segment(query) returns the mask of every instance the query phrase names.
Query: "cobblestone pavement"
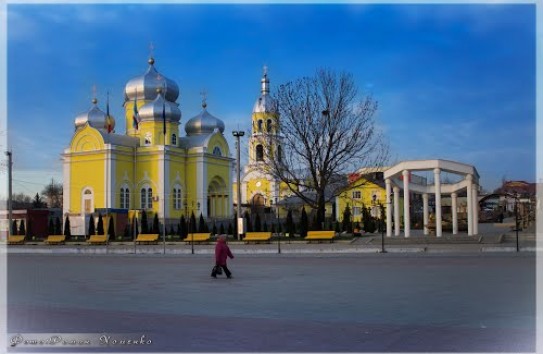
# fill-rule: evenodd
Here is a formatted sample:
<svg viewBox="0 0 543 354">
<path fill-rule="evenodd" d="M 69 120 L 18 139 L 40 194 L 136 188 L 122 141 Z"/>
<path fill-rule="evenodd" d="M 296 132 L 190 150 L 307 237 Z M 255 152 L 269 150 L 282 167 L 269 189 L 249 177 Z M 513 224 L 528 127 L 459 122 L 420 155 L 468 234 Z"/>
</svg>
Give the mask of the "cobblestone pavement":
<svg viewBox="0 0 543 354">
<path fill-rule="evenodd" d="M 81 348 L 56 345 L 36 346 L 19 344 L 8 351 L 57 351 L 235 352 L 535 352 L 536 259 L 534 252 L 506 253 L 457 252 L 453 254 L 438 253 L 280 254 L 242 254 L 234 249 L 235 259 L 228 262 L 235 279 L 209 277 L 213 260 L 211 254 L 94 254 L 8 254 L 8 342 L 16 333 L 28 339 L 35 333 L 50 333 L 87 338 L 95 344 L 103 334 L 120 340 L 146 338 L 151 344 L 112 344 Z"/>
</svg>

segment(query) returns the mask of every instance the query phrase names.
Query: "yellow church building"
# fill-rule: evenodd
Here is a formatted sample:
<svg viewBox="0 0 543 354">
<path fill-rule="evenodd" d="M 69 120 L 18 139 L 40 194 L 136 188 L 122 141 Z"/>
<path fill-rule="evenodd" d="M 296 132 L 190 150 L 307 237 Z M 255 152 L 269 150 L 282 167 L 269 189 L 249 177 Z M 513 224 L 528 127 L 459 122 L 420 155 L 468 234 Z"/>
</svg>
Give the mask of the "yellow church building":
<svg viewBox="0 0 543 354">
<path fill-rule="evenodd" d="M 150 217 L 156 213 L 161 221 L 165 220 L 167 225 L 176 225 L 182 215 L 188 216 L 192 213 L 214 219 L 229 218 L 233 212 L 232 207 L 233 203 L 231 189 L 233 160 L 230 156 L 229 146 L 223 134 L 225 127 L 223 121 L 208 112 L 205 97 L 202 103 L 202 111 L 184 124 L 185 136 L 181 136 L 181 111 L 178 104 L 179 88 L 175 81 L 167 78 L 156 70 L 154 58 L 149 58 L 148 69 L 144 74 L 129 80 L 124 89 L 124 133 L 116 133 L 115 118 L 109 115 L 109 101 L 106 106 L 106 112 L 99 108 L 98 101 L 94 97 L 91 109 L 75 117 L 75 130 L 69 145 L 62 154 L 64 187 L 63 202 L 64 214 L 70 217 L 73 234 L 85 234 L 85 220 L 98 209 L 129 211 L 145 210 Z"/>
</svg>

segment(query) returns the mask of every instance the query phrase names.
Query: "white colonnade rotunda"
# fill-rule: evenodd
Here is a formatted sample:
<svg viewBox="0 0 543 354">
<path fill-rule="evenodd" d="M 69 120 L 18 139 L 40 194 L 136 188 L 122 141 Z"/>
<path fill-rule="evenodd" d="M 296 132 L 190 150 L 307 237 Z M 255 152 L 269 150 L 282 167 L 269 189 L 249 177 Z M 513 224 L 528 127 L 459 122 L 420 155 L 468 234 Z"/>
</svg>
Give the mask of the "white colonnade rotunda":
<svg viewBox="0 0 543 354">
<path fill-rule="evenodd" d="M 469 236 L 478 234 L 478 201 L 479 175 L 474 166 L 458 162 L 437 159 L 435 160 L 414 160 L 401 162 L 385 171 L 384 176 L 385 181 L 387 206 L 386 211 L 386 236 L 392 236 L 392 219 L 394 215 L 394 236 L 400 236 L 400 201 L 401 189 L 403 189 L 403 216 L 404 236 L 408 238 L 411 234 L 411 205 L 410 196 L 414 193 L 421 194 L 423 203 L 423 225 L 424 235 L 429 235 L 429 197 L 434 198 L 435 212 L 435 233 L 437 238 L 443 235 L 442 196 L 449 195 L 451 199 L 452 235 L 458 234 L 458 194 L 466 192 L 467 232 Z M 433 172 L 433 184 L 423 183 L 414 183 L 411 177 L 416 172 Z M 453 183 L 442 182 L 442 176 L 445 172 L 459 177 Z"/>
</svg>

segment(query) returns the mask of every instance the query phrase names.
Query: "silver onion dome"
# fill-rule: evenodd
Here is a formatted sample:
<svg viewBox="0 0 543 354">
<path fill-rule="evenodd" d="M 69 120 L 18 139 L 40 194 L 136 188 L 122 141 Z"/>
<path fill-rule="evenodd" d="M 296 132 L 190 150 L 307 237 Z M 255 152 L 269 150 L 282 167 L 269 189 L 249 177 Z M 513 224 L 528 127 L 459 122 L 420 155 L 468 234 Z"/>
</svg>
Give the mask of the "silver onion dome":
<svg viewBox="0 0 543 354">
<path fill-rule="evenodd" d="M 185 126 L 185 130 L 188 136 L 207 134 L 213 133 L 216 128 L 222 133 L 224 132 L 225 126 L 224 122 L 209 113 L 206 108 L 206 104 L 203 104 L 203 110 L 199 114 L 192 118 L 187 122 Z"/>
<path fill-rule="evenodd" d="M 143 75 L 131 79 L 125 86 L 125 101 L 133 101 L 137 94 L 137 99 L 152 100 L 156 98 L 157 94 L 157 87 L 165 87 L 165 97 L 167 101 L 175 102 L 179 95 L 179 89 L 177 84 L 172 80 L 165 77 L 156 70 L 154 66 L 154 58 L 148 59 L 149 67 Z"/>
<path fill-rule="evenodd" d="M 142 121 L 162 121 L 163 117 L 163 110 L 167 121 L 172 122 L 179 122 L 181 118 L 181 112 L 176 103 L 165 100 L 161 91 L 155 98 L 154 100 L 142 106 L 139 111 L 139 116 Z"/>
<path fill-rule="evenodd" d="M 95 97 L 92 101 L 93 105 L 89 111 L 79 114 L 75 119 L 75 128 L 77 129 L 84 126 L 87 122 L 92 127 L 98 129 L 107 129 L 107 114 L 98 108 L 97 104 L 98 102 Z M 114 118 L 110 115 L 111 130 L 113 130 L 115 123 Z"/>
<path fill-rule="evenodd" d="M 277 102 L 274 98 L 269 95 L 270 90 L 269 89 L 269 80 L 267 76 L 267 69 L 265 66 L 264 70 L 264 74 L 261 80 L 261 95 L 256 101 L 253 109 L 253 113 L 277 113 L 278 109 L 277 108 Z"/>
</svg>

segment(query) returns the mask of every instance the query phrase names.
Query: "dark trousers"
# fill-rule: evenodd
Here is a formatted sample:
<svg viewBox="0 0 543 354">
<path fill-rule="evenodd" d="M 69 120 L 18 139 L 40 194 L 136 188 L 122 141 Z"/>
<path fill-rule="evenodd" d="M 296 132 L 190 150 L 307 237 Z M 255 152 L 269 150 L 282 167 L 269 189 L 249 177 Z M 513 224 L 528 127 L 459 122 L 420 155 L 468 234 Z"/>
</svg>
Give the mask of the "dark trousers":
<svg viewBox="0 0 543 354">
<path fill-rule="evenodd" d="M 231 272 L 229 270 L 226 265 L 216 265 L 216 267 L 221 267 L 223 270 L 226 276 L 229 277 L 231 276 Z M 214 267 L 211 275 L 214 277 L 216 276 L 216 270 Z"/>
</svg>

